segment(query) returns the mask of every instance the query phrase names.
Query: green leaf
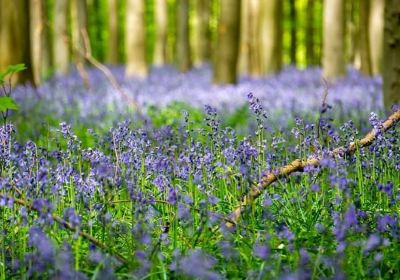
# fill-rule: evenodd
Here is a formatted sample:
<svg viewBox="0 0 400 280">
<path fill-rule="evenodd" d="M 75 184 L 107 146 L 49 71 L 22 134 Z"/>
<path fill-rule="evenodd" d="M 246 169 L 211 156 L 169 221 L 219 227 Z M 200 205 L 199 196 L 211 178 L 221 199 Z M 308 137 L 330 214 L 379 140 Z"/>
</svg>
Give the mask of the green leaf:
<svg viewBox="0 0 400 280">
<path fill-rule="evenodd" d="M 0 85 L 3 81 L 4 83 L 4 79 L 6 76 L 11 74 L 20 72 L 26 69 L 27 69 L 25 65 L 26 64 L 17 64 L 15 65 L 11 65 L 7 67 L 7 68 L 4 72 L 0 72 Z"/>
<path fill-rule="evenodd" d="M 18 110 L 19 108 L 17 103 L 11 97 L 5 96 L 1 96 L 0 99 L 0 111 L 6 111 L 8 109 L 14 110 Z"/>
</svg>

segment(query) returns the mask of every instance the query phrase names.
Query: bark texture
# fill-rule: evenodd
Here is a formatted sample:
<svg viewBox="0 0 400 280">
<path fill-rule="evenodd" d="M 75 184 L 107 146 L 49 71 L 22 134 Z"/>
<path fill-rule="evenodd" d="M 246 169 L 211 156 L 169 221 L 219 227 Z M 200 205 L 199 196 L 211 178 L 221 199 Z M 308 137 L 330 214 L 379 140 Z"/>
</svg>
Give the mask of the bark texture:
<svg viewBox="0 0 400 280">
<path fill-rule="evenodd" d="M 68 33 L 67 29 L 68 25 L 68 12 L 69 0 L 55 0 L 55 8 L 54 12 L 56 16 L 54 18 L 53 47 L 53 59 L 55 70 L 60 74 L 64 74 L 68 73 L 69 69 L 70 56 L 69 52 L 68 39 Z"/>
<path fill-rule="evenodd" d="M 126 17 L 126 53 L 127 61 L 126 72 L 126 76 L 135 76 L 141 78 L 147 77 L 148 73 L 148 66 L 146 62 L 146 51 L 145 28 L 145 0 L 127 0 Z"/>
<path fill-rule="evenodd" d="M 384 55 L 383 78 L 384 104 L 387 109 L 391 108 L 392 105 L 400 104 L 400 28 L 400 0 L 386 0 L 385 5 L 384 43 Z"/>
<path fill-rule="evenodd" d="M 189 0 L 177 0 L 177 35 L 176 42 L 177 58 L 176 56 L 177 61 L 177 65 L 180 72 L 186 72 L 190 69 L 191 65 L 191 59 L 189 39 Z"/>
<path fill-rule="evenodd" d="M 15 64 L 23 63 L 27 66 L 27 70 L 24 71 L 13 76 L 12 84 L 20 83 L 33 80 L 32 79 L 30 49 L 29 9 L 29 1 L 25 0 L 17 0 L 13 1 L 7 0 L 0 0 L 0 71 L 4 70 L 9 66 Z"/>
<path fill-rule="evenodd" d="M 329 81 L 334 81 L 345 74 L 346 67 L 345 56 L 345 46 L 344 42 L 345 28 L 345 5 L 344 0 L 324 0 L 323 13 L 323 58 L 322 62 L 323 68 L 323 77 Z"/>
<path fill-rule="evenodd" d="M 108 64 L 117 64 L 120 62 L 119 57 L 118 47 L 119 43 L 118 28 L 118 5 L 120 1 L 118 0 L 108 0 L 108 36 L 107 60 Z"/>
<path fill-rule="evenodd" d="M 218 38 L 215 52 L 216 54 L 214 65 L 214 72 L 213 79 L 215 84 L 223 84 L 236 83 L 237 79 L 237 63 L 239 47 L 240 10 L 241 3 L 240 1 L 220 0 L 220 13 L 218 27 Z"/>
<path fill-rule="evenodd" d="M 260 57 L 261 57 L 262 69 L 263 74 L 272 74 L 277 72 L 281 70 L 282 66 L 282 1 L 278 0 L 270 0 L 266 1 L 261 1 L 261 47 L 262 49 Z"/>
<path fill-rule="evenodd" d="M 371 57 L 372 71 L 373 75 L 377 75 L 382 73 L 382 67 L 383 45 L 384 23 L 384 8 L 385 0 L 371 0 L 370 6 L 369 19 L 369 42 Z"/>
<path fill-rule="evenodd" d="M 155 14 L 156 36 L 155 41 L 154 60 L 154 64 L 158 66 L 163 65 L 167 63 L 167 45 L 168 23 L 168 5 L 167 0 L 155 0 Z"/>
</svg>

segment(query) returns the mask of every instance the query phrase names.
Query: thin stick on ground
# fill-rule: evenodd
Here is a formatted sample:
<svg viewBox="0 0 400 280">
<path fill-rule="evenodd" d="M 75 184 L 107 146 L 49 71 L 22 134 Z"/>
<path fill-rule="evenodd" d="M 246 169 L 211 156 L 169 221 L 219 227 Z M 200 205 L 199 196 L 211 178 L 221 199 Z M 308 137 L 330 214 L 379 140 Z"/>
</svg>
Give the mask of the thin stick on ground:
<svg viewBox="0 0 400 280">
<path fill-rule="evenodd" d="M 116 252 L 100 241 L 91 235 L 87 233 L 82 231 L 75 227 L 70 223 L 55 214 L 51 214 L 52 219 L 58 224 L 62 226 L 72 232 L 77 232 L 78 235 L 87 240 L 96 246 L 107 252 L 108 252 L 123 264 L 129 264 L 129 261 L 123 256 L 117 252 Z M 32 204 L 25 200 L 2 194 L 0 194 L 0 198 L 7 199 L 5 200 L 11 201 L 15 204 L 26 207 L 30 211 L 34 211 L 39 212 L 39 210 L 34 208 Z"/>
<path fill-rule="evenodd" d="M 310 166 L 318 166 L 323 156 L 319 156 L 308 159 L 296 159 L 290 163 L 280 168 L 276 171 L 266 173 L 266 175 L 262 176 L 257 184 L 252 187 L 249 192 L 242 197 L 240 204 L 229 216 L 232 222 L 226 222 L 226 227 L 231 228 L 235 226 L 245 208 L 253 203 L 263 192 L 267 187 L 279 179 L 295 172 L 303 172 L 305 167 Z M 384 121 L 380 130 L 373 129 L 363 137 L 363 138 L 350 143 L 348 147 L 343 146 L 336 148 L 329 153 L 329 156 L 336 157 L 343 155 L 352 155 L 357 149 L 371 145 L 375 140 L 378 133 L 383 133 L 397 124 L 400 119 L 400 109 L 398 109 L 390 115 L 387 120 Z"/>
</svg>

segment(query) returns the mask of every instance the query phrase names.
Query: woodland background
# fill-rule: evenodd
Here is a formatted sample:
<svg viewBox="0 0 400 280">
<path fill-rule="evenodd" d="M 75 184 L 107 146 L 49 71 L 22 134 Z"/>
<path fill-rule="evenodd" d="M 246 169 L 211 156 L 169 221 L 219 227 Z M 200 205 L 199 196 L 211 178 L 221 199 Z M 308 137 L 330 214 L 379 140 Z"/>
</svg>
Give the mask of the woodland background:
<svg viewBox="0 0 400 280">
<path fill-rule="evenodd" d="M 29 69 L 18 77 L 18 82 L 30 81 L 37 85 L 56 73 L 66 75 L 75 64 L 85 80 L 85 67 L 90 59 L 107 64 L 126 64 L 126 75 L 144 78 L 148 75 L 149 67 L 173 64 L 182 72 L 206 63 L 213 64 L 215 84 L 235 83 L 239 74 L 255 77 L 278 72 L 286 65 L 290 64 L 302 68 L 309 66 L 322 66 L 324 79 L 333 81 L 344 74 L 347 66 L 352 65 L 366 75 L 382 75 L 384 80 L 384 92 L 386 108 L 399 101 L 400 79 L 398 65 L 400 49 L 399 36 L 400 31 L 399 14 L 400 1 L 370 0 L 296 0 L 140 0 L 18 0 L 14 1 L 0 0 L 0 69 L 5 69 L 9 64 L 25 63 Z"/>
</svg>

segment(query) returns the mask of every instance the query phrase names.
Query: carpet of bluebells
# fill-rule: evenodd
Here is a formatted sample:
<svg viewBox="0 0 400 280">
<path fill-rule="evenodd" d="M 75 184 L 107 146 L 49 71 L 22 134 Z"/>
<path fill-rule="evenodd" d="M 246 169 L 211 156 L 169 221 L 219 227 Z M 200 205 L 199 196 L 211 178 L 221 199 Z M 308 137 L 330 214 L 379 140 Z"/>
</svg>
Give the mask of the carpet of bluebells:
<svg viewBox="0 0 400 280">
<path fill-rule="evenodd" d="M 396 279 L 400 277 L 400 131 L 398 127 L 378 136 L 373 145 L 358 149 L 354 155 L 341 158 L 329 158 L 329 151 L 361 137 L 372 128 L 379 131 L 383 119 L 380 78 L 365 78 L 351 68 L 345 77 L 334 85 L 328 85 L 322 80 L 320 68 L 301 70 L 288 68 L 278 75 L 254 80 L 242 76 L 239 85 L 222 87 L 212 86 L 210 70 L 206 67 L 181 75 L 171 68 L 154 69 L 146 81 L 124 80 L 122 68 L 113 69 L 114 75 L 144 110 L 144 115 L 135 115 L 99 71 L 89 70 L 91 88 L 86 90 L 77 74 L 53 78 L 37 89 L 27 86 L 17 88 L 13 93 L 21 108 L 9 118 L 8 123 L 0 127 L 0 279 L 312 279 Z M 273 171 L 297 158 L 306 158 L 315 155 L 325 155 L 319 166 L 310 168 L 282 179 L 270 186 L 252 206 L 245 210 L 234 228 L 226 227 L 231 211 L 237 207 L 240 199 L 265 172 Z"/>
</svg>

